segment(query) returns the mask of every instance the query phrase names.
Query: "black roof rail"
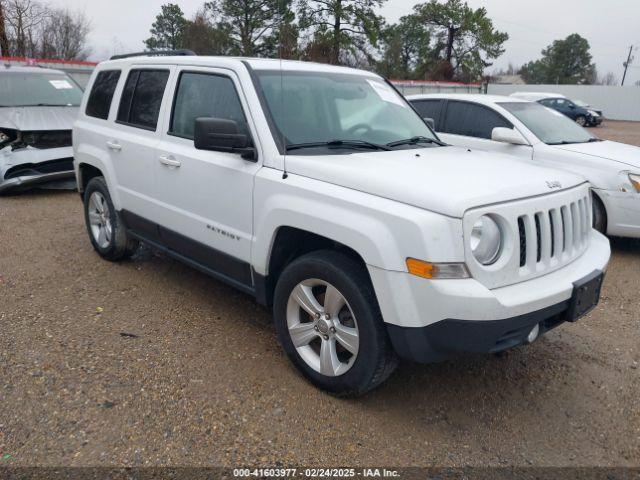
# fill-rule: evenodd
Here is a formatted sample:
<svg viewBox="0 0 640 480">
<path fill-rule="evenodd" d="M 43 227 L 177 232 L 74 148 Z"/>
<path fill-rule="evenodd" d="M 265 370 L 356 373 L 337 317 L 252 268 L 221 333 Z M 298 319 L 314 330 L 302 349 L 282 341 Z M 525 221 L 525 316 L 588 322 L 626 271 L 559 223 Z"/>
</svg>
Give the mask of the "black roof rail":
<svg viewBox="0 0 640 480">
<path fill-rule="evenodd" d="M 191 50 L 185 49 L 181 49 L 177 50 L 169 50 L 147 51 L 116 55 L 112 56 L 109 60 L 114 60 L 142 56 L 196 56 L 197 54 Z"/>
</svg>

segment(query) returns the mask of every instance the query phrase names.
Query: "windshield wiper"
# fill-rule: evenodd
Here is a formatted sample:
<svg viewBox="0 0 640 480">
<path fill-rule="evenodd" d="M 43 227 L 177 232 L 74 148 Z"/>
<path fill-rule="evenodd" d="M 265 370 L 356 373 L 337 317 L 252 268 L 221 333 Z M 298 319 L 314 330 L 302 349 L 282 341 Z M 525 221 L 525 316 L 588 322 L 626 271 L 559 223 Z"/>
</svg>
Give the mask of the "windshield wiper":
<svg viewBox="0 0 640 480">
<path fill-rule="evenodd" d="M 391 150 L 388 146 L 361 140 L 330 140 L 332 141 L 318 142 L 313 142 L 292 144 L 286 145 L 286 151 L 308 148 L 327 147 L 363 148 L 378 150 L 390 151 Z"/>
<path fill-rule="evenodd" d="M 417 136 L 406 139 L 403 139 L 385 144 L 389 147 L 394 147 L 404 145 L 413 145 L 421 143 L 435 144 L 441 146 L 447 146 L 444 142 L 431 138 L 422 136 Z"/>
<path fill-rule="evenodd" d="M 588 143 L 599 142 L 603 141 L 602 139 L 598 138 L 593 137 L 595 138 L 591 138 L 586 142 Z"/>
</svg>

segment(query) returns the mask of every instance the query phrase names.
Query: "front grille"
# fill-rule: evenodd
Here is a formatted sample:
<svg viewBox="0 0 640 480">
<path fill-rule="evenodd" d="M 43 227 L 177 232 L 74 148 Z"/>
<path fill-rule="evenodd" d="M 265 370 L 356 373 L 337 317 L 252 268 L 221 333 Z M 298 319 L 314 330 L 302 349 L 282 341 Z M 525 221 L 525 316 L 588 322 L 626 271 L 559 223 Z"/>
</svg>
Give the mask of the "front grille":
<svg viewBox="0 0 640 480">
<path fill-rule="evenodd" d="M 40 131 L 22 132 L 22 143 L 37 149 L 46 149 L 72 146 L 72 130 L 53 130 L 51 131 Z"/>
<path fill-rule="evenodd" d="M 527 267 L 533 269 L 542 262 L 547 262 L 558 257 L 565 255 L 573 256 L 573 252 L 581 250 L 586 244 L 590 226 L 589 200 L 586 196 L 568 204 L 533 214 L 526 214 L 518 217 L 520 258 L 520 268 Z"/>
<path fill-rule="evenodd" d="M 545 275 L 559 269 L 575 260 L 588 248 L 591 236 L 591 218 L 590 195 L 588 185 L 582 184 L 575 187 L 544 195 L 498 204 L 479 207 L 466 213 L 463 220 L 463 225 L 466 242 L 465 254 L 471 275 L 486 287 L 491 289 L 515 284 Z M 491 215 L 498 221 L 505 240 L 500 257 L 496 263 L 488 267 L 483 265 L 476 260 L 470 248 L 470 237 L 474 225 L 482 215 Z"/>
</svg>

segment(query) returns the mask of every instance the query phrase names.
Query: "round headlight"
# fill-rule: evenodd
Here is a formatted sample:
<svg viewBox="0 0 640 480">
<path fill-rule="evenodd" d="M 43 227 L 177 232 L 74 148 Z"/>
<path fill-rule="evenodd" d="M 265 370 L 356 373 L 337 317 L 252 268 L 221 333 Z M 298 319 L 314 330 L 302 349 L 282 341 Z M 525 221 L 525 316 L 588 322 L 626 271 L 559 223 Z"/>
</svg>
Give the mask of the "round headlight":
<svg viewBox="0 0 640 480">
<path fill-rule="evenodd" d="M 470 244 L 471 250 L 476 259 L 483 265 L 489 265 L 495 263 L 499 257 L 502 241 L 500 227 L 490 216 L 484 215 L 478 219 L 474 225 L 471 233 Z"/>
</svg>

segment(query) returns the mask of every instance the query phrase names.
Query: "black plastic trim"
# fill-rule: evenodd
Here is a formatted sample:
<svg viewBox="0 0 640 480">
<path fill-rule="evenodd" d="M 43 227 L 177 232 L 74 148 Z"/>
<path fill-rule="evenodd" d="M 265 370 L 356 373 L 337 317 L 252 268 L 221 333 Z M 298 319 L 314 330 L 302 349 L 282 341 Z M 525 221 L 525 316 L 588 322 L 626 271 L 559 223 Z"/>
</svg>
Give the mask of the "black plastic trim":
<svg viewBox="0 0 640 480">
<path fill-rule="evenodd" d="M 168 229 L 126 210 L 121 210 L 121 215 L 129 233 L 134 237 L 164 252 L 172 257 L 244 292 L 255 295 L 250 264 L 244 261 L 189 238 L 181 234 Z"/>
<path fill-rule="evenodd" d="M 135 57 L 146 56 L 151 56 L 155 57 L 162 56 L 197 56 L 197 54 L 191 50 L 187 49 L 180 49 L 176 50 L 170 50 L 150 51 L 136 52 L 125 54 L 121 54 L 112 56 L 109 60 L 115 60 Z"/>
<path fill-rule="evenodd" d="M 541 325 L 541 334 L 561 324 L 569 307 L 569 299 L 544 309 L 519 316 L 496 321 L 477 321 L 446 319 L 424 327 L 403 327 L 387 323 L 387 329 L 395 350 L 403 358 L 421 363 L 428 363 L 442 361 L 464 353 L 496 353 L 526 343 L 526 336 L 537 323 Z"/>
</svg>

